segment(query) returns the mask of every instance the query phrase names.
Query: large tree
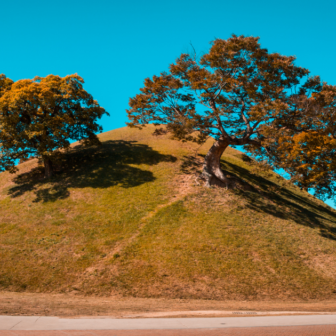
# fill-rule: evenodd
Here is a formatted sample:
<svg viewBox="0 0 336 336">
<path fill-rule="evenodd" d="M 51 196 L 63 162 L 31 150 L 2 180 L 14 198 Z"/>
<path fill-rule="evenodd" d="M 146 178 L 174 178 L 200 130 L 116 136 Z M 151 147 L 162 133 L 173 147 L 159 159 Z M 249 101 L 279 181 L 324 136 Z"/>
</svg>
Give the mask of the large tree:
<svg viewBox="0 0 336 336">
<path fill-rule="evenodd" d="M 97 120 L 107 113 L 83 87 L 84 80 L 77 75 L 71 75 L 64 77 L 50 75 L 44 78 L 36 77 L 32 80 L 21 80 L 14 82 L 0 74 L 0 170 L 8 170 L 13 172 L 17 169 L 15 165 L 18 159 L 26 159 L 32 156 L 37 156 L 42 158 L 44 164 L 46 177 L 51 177 L 53 173 L 53 161 L 58 151 L 68 149 L 70 145 L 70 140 L 79 140 L 86 145 L 93 145 L 99 143 L 96 133 L 102 130 Z"/>
<path fill-rule="evenodd" d="M 292 175 L 293 182 L 302 183 L 303 172 L 298 169 L 299 165 L 295 160 L 295 146 L 302 151 L 304 143 L 292 137 L 317 131 L 323 137 L 331 138 L 331 116 L 335 111 L 335 88 L 320 82 L 319 77 L 309 77 L 309 70 L 294 65 L 295 57 L 271 53 L 260 47 L 259 38 L 232 35 L 228 40 L 217 39 L 211 43 L 210 51 L 198 59 L 196 55 L 182 54 L 169 68 L 169 72 L 164 72 L 152 78 L 146 78 L 141 93 L 130 99 L 128 114 L 130 121 L 129 126 L 141 127 L 149 123 L 157 125 L 165 124 L 175 138 L 183 141 L 188 140 L 200 142 L 211 136 L 216 140 L 205 157 L 202 175 L 209 187 L 217 179 L 227 184 L 227 180 L 220 166 L 220 158 L 229 145 L 243 145 L 260 160 L 266 160 L 277 168 L 283 168 Z M 324 119 L 319 118 L 321 114 L 325 115 Z M 288 152 L 293 155 L 287 158 Z"/>
</svg>

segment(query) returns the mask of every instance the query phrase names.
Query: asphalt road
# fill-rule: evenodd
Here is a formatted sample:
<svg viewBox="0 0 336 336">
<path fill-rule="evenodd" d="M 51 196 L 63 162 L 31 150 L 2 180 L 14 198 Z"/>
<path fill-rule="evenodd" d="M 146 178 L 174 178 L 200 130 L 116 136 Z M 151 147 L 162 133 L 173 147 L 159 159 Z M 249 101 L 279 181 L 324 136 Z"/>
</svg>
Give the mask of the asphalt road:
<svg viewBox="0 0 336 336">
<path fill-rule="evenodd" d="M 336 325 L 336 314 L 329 314 L 327 315 L 271 316 L 243 317 L 200 318 L 148 318 L 130 319 L 102 318 L 64 318 L 40 316 L 0 316 L 0 330 L 150 330 L 171 329 L 169 330 L 180 329 L 219 329 L 249 327 L 266 327 L 289 326 L 329 325 Z"/>
<path fill-rule="evenodd" d="M 0 331 L 0 336 L 332 336 L 336 335 L 336 326 L 334 325 L 320 326 L 306 326 L 284 327 L 264 327 L 242 328 L 203 329 L 164 330 L 102 330 L 78 331 L 70 330 L 58 331 Z"/>
</svg>

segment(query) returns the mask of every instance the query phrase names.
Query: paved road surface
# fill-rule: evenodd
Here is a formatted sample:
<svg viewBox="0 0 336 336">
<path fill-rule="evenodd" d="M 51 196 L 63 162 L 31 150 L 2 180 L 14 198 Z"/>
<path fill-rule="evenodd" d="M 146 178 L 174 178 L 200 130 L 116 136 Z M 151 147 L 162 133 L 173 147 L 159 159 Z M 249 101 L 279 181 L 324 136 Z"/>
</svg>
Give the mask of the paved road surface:
<svg viewBox="0 0 336 336">
<path fill-rule="evenodd" d="M 182 335 L 189 336 L 238 336 L 253 335 L 257 336 L 270 335 L 274 336 L 279 335 L 311 336 L 316 335 L 323 336 L 336 335 L 336 315 L 307 315 L 305 316 L 280 316 L 246 317 L 200 318 L 163 318 L 131 319 L 95 318 L 66 319 L 54 317 L 40 317 L 0 316 L 0 336 L 146 336 L 178 336 Z"/>
<path fill-rule="evenodd" d="M 173 330 L 110 330 L 70 331 L 0 331 L 0 336 L 336 336 L 336 326 L 330 325 L 326 326 L 306 326 L 284 327 L 265 327 L 243 328 L 233 328 L 211 329 L 195 329 Z"/>
<path fill-rule="evenodd" d="M 64 318 L 40 316 L 0 316 L 0 330 L 148 330 L 152 329 L 156 330 L 163 329 L 218 329 L 246 327 L 265 327 L 288 326 L 328 325 L 336 325 L 336 314 L 330 314 L 328 315 L 311 315 L 289 316 L 268 316 L 246 317 L 197 318 L 143 318 L 135 319 L 97 318 Z"/>
</svg>

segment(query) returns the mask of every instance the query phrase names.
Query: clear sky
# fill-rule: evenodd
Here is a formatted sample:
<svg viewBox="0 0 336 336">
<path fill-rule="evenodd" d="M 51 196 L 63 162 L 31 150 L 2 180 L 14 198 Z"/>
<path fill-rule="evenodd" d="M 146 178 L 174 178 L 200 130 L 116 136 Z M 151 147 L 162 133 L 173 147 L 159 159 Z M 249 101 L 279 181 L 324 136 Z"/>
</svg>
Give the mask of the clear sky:
<svg viewBox="0 0 336 336">
<path fill-rule="evenodd" d="M 55 1 L 41 0 L 1 1 L 0 12 L 1 47 L 0 52 L 0 72 L 15 80 L 53 74 L 62 76 L 77 73 L 85 79 L 85 87 L 112 116 L 103 118 L 101 122 L 105 131 L 124 126 L 127 119 L 125 110 L 128 106 L 128 100 L 138 92 L 145 78 L 164 71 L 181 53 L 191 51 L 190 42 L 199 53 L 206 52 L 209 47 L 209 42 L 215 38 L 228 38 L 233 33 L 237 35 L 259 36 L 262 47 L 267 48 L 272 52 L 297 56 L 297 65 L 308 68 L 313 75 L 320 75 L 323 80 L 336 86 L 336 68 L 335 64 L 336 44 L 335 0 L 284 0 L 280 1 L 240 0 L 232 1 L 222 0 L 173 0 L 167 1 L 137 0 L 122 1 L 108 0 L 59 0 Z"/>
</svg>

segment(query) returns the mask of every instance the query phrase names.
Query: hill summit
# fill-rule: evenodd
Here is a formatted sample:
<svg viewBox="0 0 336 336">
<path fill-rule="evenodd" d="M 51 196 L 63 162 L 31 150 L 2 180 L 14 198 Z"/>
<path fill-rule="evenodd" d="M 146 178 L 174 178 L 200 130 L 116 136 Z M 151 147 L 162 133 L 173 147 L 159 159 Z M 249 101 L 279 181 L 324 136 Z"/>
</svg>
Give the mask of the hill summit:
<svg viewBox="0 0 336 336">
<path fill-rule="evenodd" d="M 319 200 L 295 187 L 284 183 L 275 173 L 267 174 L 257 171 L 254 162 L 238 150 L 229 147 L 222 159 L 222 167 L 230 177 L 231 188 L 227 189 L 219 187 L 205 188 L 195 175 L 213 140 L 209 140 L 203 146 L 171 140 L 168 135 L 153 136 L 154 126 L 148 126 L 142 130 L 123 128 L 101 134 L 102 147 L 85 148 L 75 143 L 70 151 L 59 158 L 54 178 L 45 180 L 37 159 L 19 164 L 19 173 L 12 175 L 6 172 L 0 174 L 0 289 L 33 292 L 80 292 L 84 294 L 144 297 L 209 299 L 320 299 L 332 297 L 336 292 L 336 212 Z"/>
</svg>

